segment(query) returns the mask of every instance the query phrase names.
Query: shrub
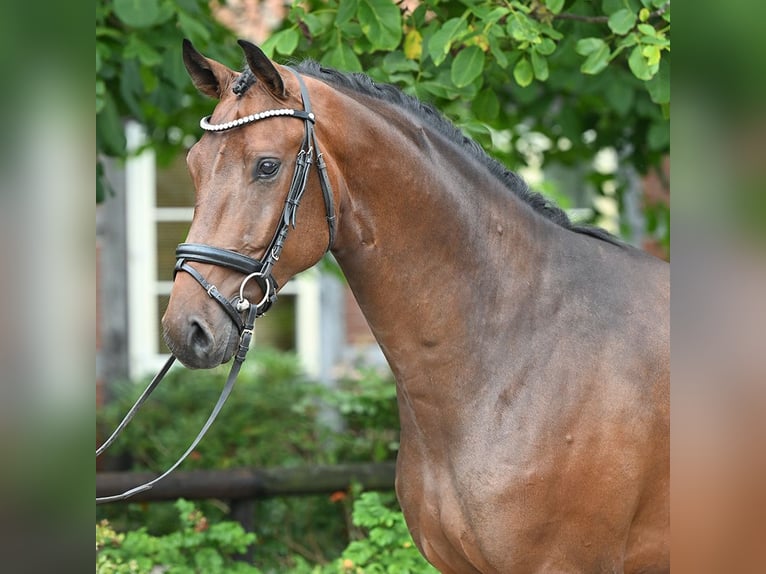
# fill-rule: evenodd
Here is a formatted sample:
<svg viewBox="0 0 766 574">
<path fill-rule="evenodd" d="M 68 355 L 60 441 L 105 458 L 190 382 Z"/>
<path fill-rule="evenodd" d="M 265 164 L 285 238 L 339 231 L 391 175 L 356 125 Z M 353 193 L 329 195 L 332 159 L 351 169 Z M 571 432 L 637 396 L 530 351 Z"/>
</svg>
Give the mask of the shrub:
<svg viewBox="0 0 766 574">
<path fill-rule="evenodd" d="M 255 567 L 234 559 L 235 555 L 243 553 L 255 540 L 255 534 L 245 532 L 237 522 L 208 523 L 206 517 L 190 502 L 180 499 L 175 504 L 180 525 L 177 531 L 161 536 L 153 536 L 144 528 L 122 534 L 116 533 L 106 519 L 96 525 L 96 574 L 138 574 L 157 571 L 166 574 L 259 574 L 260 570 Z"/>
<path fill-rule="evenodd" d="M 225 521 L 212 523 L 191 503 L 181 499 L 175 503 L 179 525 L 177 531 L 161 536 L 152 536 L 144 527 L 125 533 L 117 533 L 105 519 L 96 525 L 96 574 L 139 574 L 156 571 L 165 574 L 259 574 L 262 570 L 234 558 L 254 543 L 255 535 L 244 532 L 238 523 Z M 420 555 L 411 538 L 393 495 L 368 492 L 360 495 L 353 504 L 352 523 L 360 529 L 357 536 L 334 562 L 322 565 L 312 564 L 301 556 L 291 556 L 290 566 L 278 569 L 286 574 L 437 574 L 436 570 Z"/>
<path fill-rule="evenodd" d="M 342 571 L 357 574 L 439 574 L 436 570 L 424 559 L 415 546 L 408 530 L 402 514 L 398 507 L 392 494 L 385 495 L 377 492 L 365 492 L 354 502 L 353 523 L 366 530 L 366 536 L 350 543 L 338 561 Z"/>
<path fill-rule="evenodd" d="M 232 396 L 196 451 L 184 463 L 181 469 L 290 466 L 392 460 L 398 448 L 398 416 L 395 399 L 395 387 L 390 376 L 368 369 L 351 369 L 330 389 L 304 377 L 297 356 L 259 348 L 245 363 Z M 169 466 L 188 445 L 207 416 L 227 375 L 227 366 L 207 371 L 173 369 L 109 451 L 112 465 L 123 469 L 160 471 Z M 255 505 L 258 540 L 255 555 L 260 568 L 283 572 L 298 565 L 297 554 L 314 564 L 324 564 L 336 558 L 349 542 L 350 508 L 333 502 L 327 495 L 259 500 Z M 118 531 L 133 531 L 144 525 L 148 535 L 159 536 L 173 532 L 177 527 L 177 510 L 171 503 L 131 504 L 97 506 L 97 519 L 106 519 Z M 97 424 L 103 436 L 114 428 L 146 384 L 125 383 L 112 386 L 112 401 L 98 412 Z M 228 519 L 229 506 L 226 500 L 200 501 L 199 508 L 212 523 Z M 339 426 L 333 429 L 320 422 L 322 410 L 332 409 L 338 414 Z"/>
</svg>

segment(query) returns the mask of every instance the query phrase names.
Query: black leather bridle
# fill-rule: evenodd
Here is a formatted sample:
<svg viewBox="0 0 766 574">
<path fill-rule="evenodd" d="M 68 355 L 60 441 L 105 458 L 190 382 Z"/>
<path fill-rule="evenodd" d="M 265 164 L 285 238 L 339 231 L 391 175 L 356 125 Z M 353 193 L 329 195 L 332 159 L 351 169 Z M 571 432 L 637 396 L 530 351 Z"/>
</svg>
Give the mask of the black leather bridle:
<svg viewBox="0 0 766 574">
<path fill-rule="evenodd" d="M 210 116 L 201 119 L 200 126 L 207 132 L 223 132 L 265 119 L 277 117 L 294 117 L 304 121 L 304 137 L 297 157 L 293 176 L 283 210 L 274 235 L 262 259 L 255 259 L 233 251 L 203 244 L 181 243 L 176 250 L 176 263 L 173 276 L 182 271 L 192 276 L 210 296 L 221 306 L 237 327 L 239 334 L 239 344 L 227 381 L 213 410 L 195 439 L 181 457 L 165 472 L 151 481 L 116 495 L 96 498 L 97 504 L 125 499 L 139 492 L 147 490 L 174 471 L 194 449 L 212 424 L 232 391 L 237 376 L 248 351 L 254 332 L 255 320 L 266 312 L 276 300 L 279 286 L 273 276 L 273 267 L 278 262 L 290 228 L 295 226 L 298 207 L 306 188 L 308 176 L 315 152 L 321 190 L 323 194 L 329 231 L 328 252 L 335 240 L 336 221 L 332 191 L 323 157 L 318 147 L 314 127 L 316 119 L 311 109 L 308 91 L 302 78 L 294 69 L 288 68 L 298 80 L 304 110 L 286 109 L 268 110 L 222 124 L 210 124 Z M 218 265 L 245 274 L 237 294 L 228 299 L 192 266 L 191 262 Z M 96 452 L 97 457 L 108 448 L 133 417 L 170 368 L 177 357 L 172 354 L 112 434 Z M 255 305 L 245 298 L 244 292 L 247 282 L 254 280 L 264 293 L 263 298 Z"/>
</svg>

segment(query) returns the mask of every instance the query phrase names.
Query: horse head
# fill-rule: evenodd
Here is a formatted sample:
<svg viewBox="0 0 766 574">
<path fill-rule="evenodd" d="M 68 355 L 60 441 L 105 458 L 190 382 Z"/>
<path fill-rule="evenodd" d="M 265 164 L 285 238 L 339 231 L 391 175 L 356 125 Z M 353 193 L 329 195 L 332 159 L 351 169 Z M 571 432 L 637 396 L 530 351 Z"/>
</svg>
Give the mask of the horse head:
<svg viewBox="0 0 766 574">
<path fill-rule="evenodd" d="M 229 360 L 236 351 L 243 324 L 237 316 L 255 304 L 261 314 L 289 278 L 316 263 L 332 243 L 335 225 L 334 199 L 329 176 L 318 149 L 313 126 L 316 120 L 303 79 L 290 69 L 274 64 L 256 45 L 240 40 L 248 64 L 242 74 L 203 56 L 186 40 L 183 49 L 184 63 L 197 90 L 219 101 L 211 116 L 200 121 L 205 133 L 187 154 L 187 165 L 196 190 L 194 215 L 186 242 L 178 247 L 175 278 L 168 307 L 162 320 L 164 337 L 171 351 L 188 367 L 209 368 Z M 319 168 L 310 170 L 313 162 Z"/>
</svg>

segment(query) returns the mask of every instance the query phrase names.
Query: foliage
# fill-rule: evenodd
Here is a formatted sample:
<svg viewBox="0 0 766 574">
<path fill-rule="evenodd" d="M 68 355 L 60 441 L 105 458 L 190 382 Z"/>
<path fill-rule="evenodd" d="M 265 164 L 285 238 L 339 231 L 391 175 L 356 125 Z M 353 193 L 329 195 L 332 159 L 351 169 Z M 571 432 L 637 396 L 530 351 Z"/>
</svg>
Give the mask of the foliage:
<svg viewBox="0 0 766 574">
<path fill-rule="evenodd" d="M 414 544 L 401 512 L 398 508 L 392 509 L 391 505 L 395 506 L 392 495 L 385 495 L 375 492 L 365 492 L 354 502 L 353 520 L 354 524 L 366 530 L 366 536 L 350 543 L 338 561 L 344 572 L 363 574 L 435 573 L 437 572 L 421 555 Z"/>
<path fill-rule="evenodd" d="M 199 97 L 190 83 L 182 62 L 181 42 L 184 37 L 205 46 L 211 56 L 229 61 L 236 60 L 238 51 L 230 31 L 214 20 L 207 0 L 96 0 L 96 140 L 99 156 L 124 157 L 128 154 L 123 119 L 130 117 L 144 126 L 160 161 L 170 161 L 187 143 L 189 134 L 196 136 L 198 118 L 207 113 L 210 103 Z M 97 201 L 103 200 L 109 192 L 109 183 L 104 179 L 102 163 L 96 161 Z"/>
<path fill-rule="evenodd" d="M 339 379 L 332 388 L 306 379 L 297 355 L 259 347 L 243 366 L 234 391 L 219 417 L 221 423 L 213 425 L 201 445 L 184 464 L 184 468 L 229 468 L 247 466 L 290 466 L 373 460 L 390 460 L 395 455 L 398 424 L 394 386 L 390 373 L 366 369 L 355 369 Z M 209 370 L 172 369 L 141 412 L 141 424 L 128 426 L 110 452 L 116 455 L 130 455 L 133 469 L 156 469 L 169 466 L 196 433 L 206 418 L 228 373 L 228 365 Z M 143 385 L 125 382 L 112 385 L 112 399 L 98 412 L 97 427 L 105 432 L 114 427 L 143 389 Z M 320 422 L 322 413 L 328 408 L 337 409 L 342 418 L 339 428 L 334 429 Z M 381 454 L 375 440 L 378 435 L 386 448 Z M 360 448 L 357 442 L 368 445 L 369 449 Z"/>
<path fill-rule="evenodd" d="M 260 570 L 243 562 L 233 560 L 235 555 L 243 553 L 255 540 L 255 534 L 244 532 L 240 524 L 233 522 L 222 522 L 210 524 L 204 515 L 190 502 L 180 499 L 174 504 L 178 514 L 178 530 L 163 536 L 153 536 L 144 528 L 121 534 L 116 533 L 107 520 L 103 520 L 96 525 L 96 574 L 138 574 L 159 571 L 169 574 L 258 574 Z"/>
<path fill-rule="evenodd" d="M 624 235 L 645 231 L 668 245 L 669 214 L 665 206 L 647 205 L 648 221 L 639 230 L 626 195 L 635 176 L 658 170 L 669 149 L 670 2 L 666 0 L 516 0 L 421 0 L 413 10 L 391 0 L 311 0 L 292 4 L 287 18 L 262 47 L 277 60 L 310 57 L 342 70 L 364 72 L 434 104 L 501 161 L 513 169 L 544 166 L 547 178 L 540 190 L 600 209 L 597 197 L 607 195 L 616 200 L 621 208 Z M 213 22 L 205 0 L 150 0 L 113 2 L 99 1 L 97 5 L 97 73 L 98 151 L 104 155 L 121 156 L 125 151 L 118 118 L 130 115 L 148 126 L 153 144 L 165 151 L 178 148 L 187 134 L 197 133 L 198 118 L 208 112 L 211 104 L 199 96 L 188 97 L 191 88 L 181 65 L 180 38 L 188 35 L 204 53 L 236 68 L 241 60 L 232 35 Z M 613 146 L 623 169 L 606 177 L 591 162 L 599 150 Z"/>
<path fill-rule="evenodd" d="M 405 91 L 434 104 L 501 161 L 515 169 L 526 166 L 545 167 L 547 179 L 540 190 L 559 199 L 566 195 L 580 205 L 593 205 L 598 222 L 599 196 L 607 195 L 616 200 L 623 213 L 621 233 L 628 238 L 647 233 L 669 246 L 669 213 L 664 205 L 645 205 L 646 221 L 638 226 L 625 195 L 631 188 L 631 179 L 660 168 L 662 159 L 669 151 L 670 2 L 665 0 L 515 0 L 501 3 L 494 0 L 423 0 L 415 9 L 395 8 L 389 0 L 335 0 L 328 2 L 312 1 L 294 4 L 286 22 L 264 45 L 265 51 L 275 59 L 309 55 L 327 65 L 350 71 L 363 71 L 379 81 L 395 83 Z M 600 149 L 615 148 L 622 170 L 605 176 L 592 161 Z M 574 177 L 556 175 L 574 169 Z M 585 193 L 582 180 L 589 182 Z"/>
<path fill-rule="evenodd" d="M 255 541 L 255 535 L 244 532 L 238 523 L 229 521 L 211 522 L 190 502 L 180 499 L 174 505 L 177 515 L 176 530 L 166 535 L 153 536 L 143 527 L 123 533 L 117 533 L 107 519 L 96 524 L 96 574 L 138 574 L 152 571 L 156 567 L 169 574 L 223 573 L 244 574 L 256 574 L 262 571 L 247 563 L 233 560 L 234 556 L 243 553 Z M 356 537 L 334 561 L 321 565 L 312 565 L 300 556 L 293 557 L 289 566 L 281 571 L 291 574 L 424 574 L 437 572 L 420 554 L 414 544 L 393 495 L 366 491 L 354 501 L 352 520 L 354 525 L 360 529 Z"/>
<path fill-rule="evenodd" d="M 337 392 L 304 378 L 297 356 L 258 348 L 243 366 L 234 392 L 207 436 L 184 464 L 182 469 L 291 466 L 394 459 L 398 446 L 398 416 L 391 377 L 369 369 L 354 369 L 337 381 Z M 110 449 L 112 467 L 160 471 L 173 463 L 202 425 L 226 377 L 226 367 L 205 371 L 172 369 L 133 422 Z M 348 543 L 350 503 L 344 492 L 333 497 L 321 496 L 275 498 L 256 502 L 258 537 L 256 554 L 259 566 L 284 570 L 295 565 L 297 553 L 318 564 L 335 558 Z M 97 506 L 97 517 L 107 518 L 116 529 L 127 530 L 150 524 L 150 535 L 171 533 L 177 524 L 177 510 L 167 503 L 133 504 Z M 145 385 L 126 383 L 115 386 L 112 401 L 98 412 L 97 425 L 103 436 L 114 428 Z M 227 518 L 228 501 L 206 501 L 199 506 L 212 522 Z M 327 409 L 337 409 L 340 419 L 334 427 L 325 424 Z"/>
<path fill-rule="evenodd" d="M 345 460 L 371 460 L 377 462 L 391 459 L 398 450 L 398 413 L 396 399 L 396 387 L 392 380 L 390 372 L 368 367 L 359 367 L 351 370 L 343 375 L 333 387 L 319 387 L 317 395 L 328 407 L 337 411 L 343 418 L 343 440 L 335 445 L 339 458 Z"/>
<path fill-rule="evenodd" d="M 183 466 L 188 469 L 216 467 L 223 468 L 277 464 L 292 466 L 308 462 L 323 463 L 321 451 L 317 449 L 324 431 L 315 424 L 315 412 L 307 408 L 298 409 L 293 407 L 305 397 L 313 395 L 317 386 L 302 375 L 300 363 L 295 355 L 271 351 L 261 348 L 244 364 L 233 393 L 219 417 L 220 423 L 213 425 L 204 441 Z M 129 425 L 112 449 L 115 454 L 130 453 L 134 469 L 156 469 L 169 466 L 201 427 L 217 397 L 228 372 L 228 365 L 209 370 L 172 369 L 141 413 L 141 425 Z M 99 413 L 98 426 L 105 430 L 116 423 L 142 389 L 142 385 L 126 382 L 112 386 L 113 398 Z"/>
</svg>

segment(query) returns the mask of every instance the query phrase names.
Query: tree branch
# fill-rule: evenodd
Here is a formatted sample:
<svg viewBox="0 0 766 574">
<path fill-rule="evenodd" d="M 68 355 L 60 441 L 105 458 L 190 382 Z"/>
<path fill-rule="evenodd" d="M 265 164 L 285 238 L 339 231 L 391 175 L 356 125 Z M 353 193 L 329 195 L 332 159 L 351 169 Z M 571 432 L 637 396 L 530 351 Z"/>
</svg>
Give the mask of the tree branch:
<svg viewBox="0 0 766 574">
<path fill-rule="evenodd" d="M 577 14 L 566 13 L 553 14 L 553 19 L 570 20 L 580 21 L 584 22 L 593 23 L 607 23 L 610 17 L 606 16 L 585 16 Z"/>
<path fill-rule="evenodd" d="M 609 19 L 609 16 L 587 16 L 569 13 L 552 14 L 552 19 L 571 20 L 580 21 L 590 23 L 607 23 Z M 650 13 L 649 20 L 662 16 L 670 6 L 670 0 L 669 0 L 656 10 Z"/>
</svg>

